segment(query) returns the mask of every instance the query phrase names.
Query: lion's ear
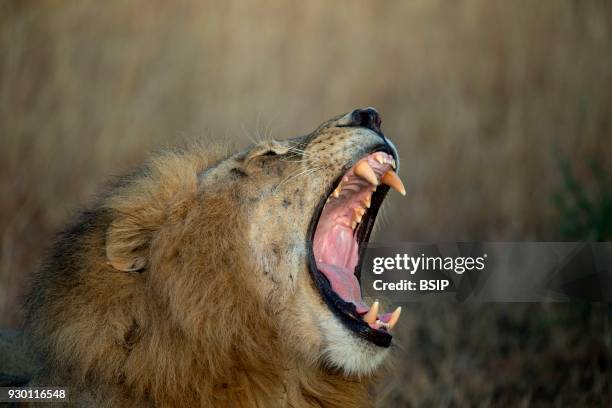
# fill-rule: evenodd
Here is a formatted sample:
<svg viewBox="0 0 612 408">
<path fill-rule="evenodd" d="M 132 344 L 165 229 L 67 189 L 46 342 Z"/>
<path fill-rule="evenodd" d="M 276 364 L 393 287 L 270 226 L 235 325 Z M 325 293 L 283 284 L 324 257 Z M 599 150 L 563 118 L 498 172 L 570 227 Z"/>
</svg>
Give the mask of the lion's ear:
<svg viewBox="0 0 612 408">
<path fill-rule="evenodd" d="M 131 272 L 144 270 L 147 266 L 148 260 L 149 245 L 151 237 L 148 230 L 129 218 L 121 218 L 112 222 L 106 232 L 106 256 L 109 264 L 118 270 Z"/>
<path fill-rule="evenodd" d="M 281 155 L 286 154 L 289 150 L 289 146 L 280 142 L 273 140 L 269 140 L 261 142 L 252 148 L 246 155 L 245 160 L 247 162 L 260 157 Z"/>
</svg>

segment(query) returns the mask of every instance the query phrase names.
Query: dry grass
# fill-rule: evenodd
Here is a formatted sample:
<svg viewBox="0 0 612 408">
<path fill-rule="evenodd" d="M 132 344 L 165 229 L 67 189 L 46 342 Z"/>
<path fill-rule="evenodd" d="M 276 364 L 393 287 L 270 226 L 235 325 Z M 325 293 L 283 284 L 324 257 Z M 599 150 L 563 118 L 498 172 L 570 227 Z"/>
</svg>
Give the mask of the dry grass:
<svg viewBox="0 0 612 408">
<path fill-rule="evenodd" d="M 18 305 L 19 286 L 40 260 L 43 250 L 74 209 L 88 201 L 104 179 L 137 164 L 151 149 L 196 137 L 224 138 L 246 144 L 249 133 L 265 133 L 280 138 L 305 133 L 326 118 L 355 107 L 373 105 L 383 113 L 385 131 L 400 148 L 409 199 L 391 198 L 386 217 L 385 240 L 485 240 L 558 239 L 558 218 L 550 195 L 561 182 L 554 155 L 568 156 L 582 178 L 589 178 L 583 163 L 595 157 L 612 170 L 612 5 L 596 1 L 491 1 L 333 2 L 230 2 L 92 1 L 3 1 L 0 10 L 0 324 L 18 326 L 21 317 Z M 498 369 L 482 369 L 504 361 L 492 342 L 490 360 L 480 354 L 477 366 L 464 368 L 476 378 L 441 381 L 439 376 L 413 371 L 422 365 L 403 364 L 409 393 L 395 383 L 385 400 L 429 404 L 495 403 L 518 391 L 515 401 L 531 401 L 526 390 L 502 388 L 502 399 L 492 398 L 502 381 Z M 469 343 L 461 343 L 460 328 L 452 319 L 477 317 L 483 321 L 472 338 L 498 333 L 497 320 L 505 312 L 495 309 L 484 314 L 433 309 L 412 313 L 417 326 L 450 334 L 448 369 L 438 365 L 430 370 L 449 373 L 464 353 L 478 353 Z M 532 328 L 533 320 L 522 308 L 512 306 L 517 321 Z M 606 320 L 606 310 L 598 310 L 594 315 Z M 472 382 L 482 385 L 480 390 L 469 392 Z M 418 359 L 431 357 L 426 349 Z M 406 343 L 414 336 L 406 329 Z M 452 391 L 439 391 L 443 383 Z"/>
</svg>

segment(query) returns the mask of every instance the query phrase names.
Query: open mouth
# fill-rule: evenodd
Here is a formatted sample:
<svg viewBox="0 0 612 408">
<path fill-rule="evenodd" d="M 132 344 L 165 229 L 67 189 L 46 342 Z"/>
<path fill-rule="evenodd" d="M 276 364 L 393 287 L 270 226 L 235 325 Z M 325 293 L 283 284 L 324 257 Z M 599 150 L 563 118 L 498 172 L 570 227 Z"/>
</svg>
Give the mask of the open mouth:
<svg viewBox="0 0 612 408">
<path fill-rule="evenodd" d="M 362 255 L 372 230 L 377 213 L 390 187 L 405 195 L 404 186 L 395 171 L 396 163 L 392 152 L 383 147 L 361 158 L 346 171 L 333 186 L 328 195 L 324 197 L 311 223 L 310 269 L 315 283 L 328 307 L 338 316 L 345 326 L 361 337 L 379 346 L 389 347 L 392 337 L 390 331 L 398 321 L 402 309 L 398 307 L 393 313 L 380 313 L 378 301 L 368 306 L 363 300 L 360 286 Z"/>
</svg>

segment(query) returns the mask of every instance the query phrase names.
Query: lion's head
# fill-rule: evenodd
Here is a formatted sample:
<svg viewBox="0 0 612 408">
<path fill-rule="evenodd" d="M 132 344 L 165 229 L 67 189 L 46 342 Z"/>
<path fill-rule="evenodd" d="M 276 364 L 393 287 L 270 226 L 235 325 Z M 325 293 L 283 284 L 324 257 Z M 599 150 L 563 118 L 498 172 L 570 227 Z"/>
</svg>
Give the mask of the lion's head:
<svg viewBox="0 0 612 408">
<path fill-rule="evenodd" d="M 61 361 L 59 354 L 88 360 L 81 373 L 84 378 L 93 370 L 113 376 L 120 372 L 123 383 L 136 384 L 144 366 L 159 364 L 165 346 L 181 351 L 171 357 L 179 369 L 166 360 L 162 365 L 177 377 L 196 366 L 206 365 L 218 376 L 237 365 L 261 367 L 288 356 L 298 364 L 350 375 L 367 375 L 380 365 L 392 340 L 390 332 L 400 312 L 378 314 L 378 305 L 369 306 L 361 299 L 360 276 L 360 247 L 369 237 L 378 210 L 390 186 L 403 193 L 403 187 L 395 171 L 399 163 L 396 148 L 380 131 L 380 117 L 373 108 L 355 110 L 327 121 L 307 136 L 281 141 L 263 141 L 240 153 L 227 155 L 204 148 L 162 155 L 140 171 L 122 180 L 69 235 L 56 250 L 56 255 L 39 278 L 31 310 L 31 320 L 62 316 L 62 323 L 46 323 L 35 330 L 57 338 L 45 351 Z"/>
</svg>

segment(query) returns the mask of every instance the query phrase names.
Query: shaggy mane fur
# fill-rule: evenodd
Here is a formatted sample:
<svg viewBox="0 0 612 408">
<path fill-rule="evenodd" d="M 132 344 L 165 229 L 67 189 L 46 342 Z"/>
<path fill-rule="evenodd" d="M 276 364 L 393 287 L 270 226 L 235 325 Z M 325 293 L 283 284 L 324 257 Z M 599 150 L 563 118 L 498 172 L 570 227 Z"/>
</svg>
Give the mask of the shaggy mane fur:
<svg viewBox="0 0 612 408">
<path fill-rule="evenodd" d="M 72 400 L 84 404 L 114 406 L 141 406 L 145 404 L 160 406 L 328 406 L 347 407 L 365 405 L 367 400 L 367 380 L 348 376 L 295 353 L 295 342 L 304 339 L 279 338 L 279 324 L 269 316 L 275 312 L 264 305 L 245 282 L 252 273 L 244 212 L 232 198 L 232 191 L 221 189 L 222 194 L 204 195 L 200 194 L 199 179 L 205 171 L 227 157 L 223 148 L 196 148 L 180 153 L 168 153 L 155 158 L 139 172 L 123 179 L 91 209 L 82 213 L 80 220 L 63 233 L 48 262 L 36 277 L 29 301 L 28 330 L 44 368 L 31 385 L 44 386 L 69 386 Z"/>
</svg>

